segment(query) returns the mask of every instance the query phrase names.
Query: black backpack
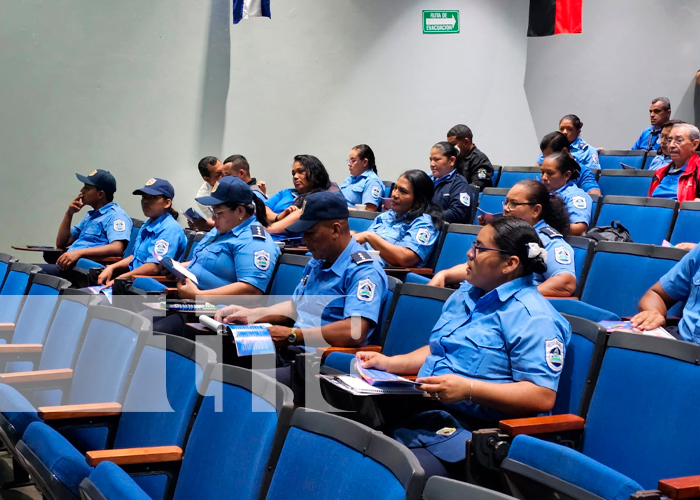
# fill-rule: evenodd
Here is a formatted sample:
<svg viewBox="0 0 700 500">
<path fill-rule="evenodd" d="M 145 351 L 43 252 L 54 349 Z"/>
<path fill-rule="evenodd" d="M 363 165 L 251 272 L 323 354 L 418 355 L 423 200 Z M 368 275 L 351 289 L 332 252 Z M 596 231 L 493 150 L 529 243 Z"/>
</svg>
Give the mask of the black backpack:
<svg viewBox="0 0 700 500">
<path fill-rule="evenodd" d="M 629 232 L 619 221 L 612 221 L 610 226 L 593 227 L 582 236 L 598 241 L 623 242 L 633 242 Z"/>
</svg>

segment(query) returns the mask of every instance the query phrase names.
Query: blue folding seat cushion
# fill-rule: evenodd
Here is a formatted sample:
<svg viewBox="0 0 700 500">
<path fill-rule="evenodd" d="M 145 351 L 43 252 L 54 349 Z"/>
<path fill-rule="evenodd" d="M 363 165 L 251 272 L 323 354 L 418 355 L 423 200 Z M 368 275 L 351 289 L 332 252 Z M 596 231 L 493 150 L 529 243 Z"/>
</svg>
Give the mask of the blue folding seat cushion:
<svg viewBox="0 0 700 500">
<path fill-rule="evenodd" d="M 278 500 L 305 500 L 311 498 L 332 498 L 336 500 L 348 500 L 357 498 L 360 491 L 363 499 L 397 500 L 405 498 L 406 492 L 398 479 L 383 465 L 355 450 L 333 439 L 293 427 L 287 437 L 268 492 L 267 498 Z"/>
<path fill-rule="evenodd" d="M 35 408 L 23 395 L 12 386 L 5 384 L 0 384 L 0 411 L 5 420 L 17 431 L 20 437 L 32 422 L 40 421 Z"/>
<path fill-rule="evenodd" d="M 108 500 L 121 500 L 125 499 L 134 500 L 152 500 L 131 478 L 123 469 L 111 462 L 101 462 L 94 470 L 90 476 L 90 480 L 93 484 L 102 494 Z"/>
<path fill-rule="evenodd" d="M 628 500 L 633 493 L 644 489 L 641 485 L 621 474 L 570 448 L 524 435 L 519 435 L 514 438 L 508 453 L 508 459 L 531 467 L 560 479 L 608 500 Z"/>
<path fill-rule="evenodd" d="M 154 279 L 146 277 L 136 277 L 133 282 L 132 287 L 148 292 L 160 292 L 164 291 L 167 287 L 163 284 Z"/>
<path fill-rule="evenodd" d="M 611 321 L 620 321 L 620 316 L 612 312 L 578 300 L 566 299 L 550 299 L 550 303 L 558 312 L 587 319 L 596 322 L 608 320 Z"/>
</svg>

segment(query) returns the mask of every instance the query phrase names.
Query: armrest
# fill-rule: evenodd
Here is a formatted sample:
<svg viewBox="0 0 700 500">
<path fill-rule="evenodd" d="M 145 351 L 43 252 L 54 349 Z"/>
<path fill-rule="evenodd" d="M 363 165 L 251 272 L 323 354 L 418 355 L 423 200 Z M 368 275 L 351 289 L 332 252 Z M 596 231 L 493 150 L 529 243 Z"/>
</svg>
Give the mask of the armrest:
<svg viewBox="0 0 700 500">
<path fill-rule="evenodd" d="M 43 344 L 5 344 L 0 346 L 0 355 L 5 354 L 37 353 L 41 353 L 43 349 Z"/>
<path fill-rule="evenodd" d="M 65 251 L 61 249 L 41 246 L 32 247 L 12 245 L 11 248 L 22 251 L 41 252 L 55 252 L 57 253 Z"/>
<path fill-rule="evenodd" d="M 317 352 L 321 354 L 323 360 L 330 354 L 334 352 L 342 353 L 355 354 L 358 352 L 363 351 L 377 352 L 382 353 L 382 346 L 369 345 L 362 347 L 325 347 L 317 348 Z"/>
<path fill-rule="evenodd" d="M 152 279 L 161 283 L 175 283 L 175 281 L 165 276 L 161 275 L 134 275 L 130 278 L 136 279 L 137 278 L 148 278 Z M 125 278 L 123 279 L 127 279 L 129 278 Z"/>
<path fill-rule="evenodd" d="M 29 372 L 21 372 L 0 374 L 0 383 L 10 384 L 27 383 L 62 380 L 72 379 L 73 373 L 73 369 L 55 369 L 53 370 L 45 370 Z"/>
<path fill-rule="evenodd" d="M 104 461 L 109 461 L 121 466 L 123 465 L 182 461 L 183 453 L 182 448 L 175 446 L 160 446 L 158 447 L 130 448 L 107 450 L 88 451 L 86 454 L 86 462 L 93 467 Z"/>
<path fill-rule="evenodd" d="M 44 421 L 53 420 L 107 416 L 113 416 L 120 415 L 122 411 L 122 405 L 118 403 L 113 402 L 111 403 L 81 404 L 77 405 L 49 406 L 38 408 L 38 416 Z"/>
<path fill-rule="evenodd" d="M 504 420 L 500 421 L 499 427 L 502 432 L 512 437 L 523 434 L 528 435 L 567 431 L 584 429 L 585 424 L 585 420 L 578 416 L 570 414 L 559 415 L 540 417 L 527 418 Z"/>
<path fill-rule="evenodd" d="M 670 499 L 674 500 L 687 499 L 692 499 L 700 497 L 700 476 L 690 476 L 686 477 L 662 480 L 658 481 L 658 489 Z"/>
<path fill-rule="evenodd" d="M 0 323 L 0 332 L 13 331 L 15 328 L 15 323 Z"/>
<path fill-rule="evenodd" d="M 410 273 L 417 274 L 423 276 L 431 276 L 434 274 L 434 270 L 430 268 L 414 268 L 392 267 L 385 267 L 385 273 L 393 275 L 404 275 Z"/>
</svg>

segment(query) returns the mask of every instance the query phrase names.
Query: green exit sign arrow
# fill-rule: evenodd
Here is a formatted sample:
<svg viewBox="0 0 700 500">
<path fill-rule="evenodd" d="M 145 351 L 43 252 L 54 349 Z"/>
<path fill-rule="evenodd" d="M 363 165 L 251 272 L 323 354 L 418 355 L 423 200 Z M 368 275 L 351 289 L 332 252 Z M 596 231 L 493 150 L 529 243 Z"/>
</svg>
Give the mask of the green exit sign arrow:
<svg viewBox="0 0 700 500">
<path fill-rule="evenodd" d="M 459 33 L 459 11 L 457 10 L 438 11 L 430 10 L 423 10 L 423 34 L 450 33 Z"/>
</svg>

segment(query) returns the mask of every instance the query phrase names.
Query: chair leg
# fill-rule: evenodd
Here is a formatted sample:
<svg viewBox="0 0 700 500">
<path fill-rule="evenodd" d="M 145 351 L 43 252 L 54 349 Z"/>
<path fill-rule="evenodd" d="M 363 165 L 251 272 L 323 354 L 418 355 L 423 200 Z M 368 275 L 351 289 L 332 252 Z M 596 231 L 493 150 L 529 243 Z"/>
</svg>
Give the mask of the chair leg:
<svg viewBox="0 0 700 500">
<path fill-rule="evenodd" d="M 10 489 L 22 487 L 27 486 L 33 484 L 28 473 L 22 465 L 13 457 L 12 460 L 13 476 L 13 480 L 3 484 L 2 487 L 4 489 Z"/>
</svg>

